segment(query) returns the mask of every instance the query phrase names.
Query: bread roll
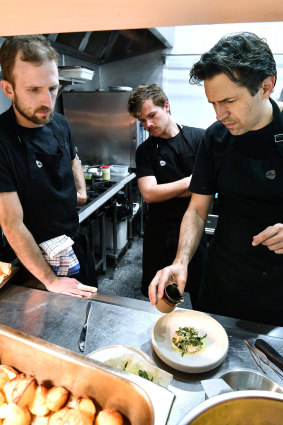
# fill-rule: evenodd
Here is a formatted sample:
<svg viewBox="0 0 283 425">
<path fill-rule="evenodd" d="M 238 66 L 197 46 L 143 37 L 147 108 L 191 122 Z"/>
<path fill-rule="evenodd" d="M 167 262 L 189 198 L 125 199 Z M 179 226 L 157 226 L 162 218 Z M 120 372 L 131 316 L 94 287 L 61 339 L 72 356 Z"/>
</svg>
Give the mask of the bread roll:
<svg viewBox="0 0 283 425">
<path fill-rule="evenodd" d="M 2 390 L 5 384 L 10 380 L 14 378 L 18 375 L 18 372 L 14 369 L 11 367 L 3 365 L 0 365 L 0 389 Z"/>
<path fill-rule="evenodd" d="M 93 422 L 96 411 L 96 408 L 93 402 L 90 398 L 86 397 L 82 397 L 77 399 L 76 408 L 82 413 L 88 416 L 92 421 Z"/>
<path fill-rule="evenodd" d="M 27 407 L 22 407 L 14 403 L 11 403 L 7 405 L 7 414 L 4 420 L 3 421 L 3 425 L 30 425 L 31 421 L 31 416 L 29 411 Z"/>
<path fill-rule="evenodd" d="M 95 423 L 95 425 L 123 425 L 124 423 L 123 418 L 120 412 L 114 409 L 110 408 L 107 408 L 101 411 L 100 411 L 96 418 Z"/>
<path fill-rule="evenodd" d="M 51 415 L 49 421 L 49 425 L 61 425 L 65 424 L 70 425 L 93 425 L 93 420 L 88 416 L 82 413 L 77 409 L 71 408 L 66 407 L 56 412 Z"/>
<path fill-rule="evenodd" d="M 3 389 L 6 399 L 8 403 L 14 403 L 19 405 L 23 407 L 29 405 L 34 398 L 35 392 L 37 386 L 34 377 L 27 377 L 23 374 L 18 374 L 15 378 L 9 381 L 4 385 Z"/>
<path fill-rule="evenodd" d="M 32 401 L 28 406 L 30 411 L 33 415 L 41 416 L 45 416 L 46 415 L 50 412 L 50 410 L 47 404 L 47 399 L 48 389 L 41 385 L 36 388 L 36 389 L 33 400 Z"/>
<path fill-rule="evenodd" d="M 69 395 L 69 391 L 62 387 L 58 386 L 54 386 L 49 390 L 47 395 L 46 402 L 48 407 L 51 411 L 56 412 L 63 407 L 66 403 L 68 399 Z"/>
</svg>

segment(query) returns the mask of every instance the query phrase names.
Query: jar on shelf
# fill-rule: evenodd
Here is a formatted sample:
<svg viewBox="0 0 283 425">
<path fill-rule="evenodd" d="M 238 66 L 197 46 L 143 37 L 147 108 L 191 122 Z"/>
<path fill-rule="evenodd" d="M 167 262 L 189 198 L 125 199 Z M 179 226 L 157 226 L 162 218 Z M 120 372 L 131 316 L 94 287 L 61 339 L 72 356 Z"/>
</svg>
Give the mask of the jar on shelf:
<svg viewBox="0 0 283 425">
<path fill-rule="evenodd" d="M 110 180 L 110 166 L 104 165 L 102 167 L 102 176 L 103 180 Z"/>
</svg>

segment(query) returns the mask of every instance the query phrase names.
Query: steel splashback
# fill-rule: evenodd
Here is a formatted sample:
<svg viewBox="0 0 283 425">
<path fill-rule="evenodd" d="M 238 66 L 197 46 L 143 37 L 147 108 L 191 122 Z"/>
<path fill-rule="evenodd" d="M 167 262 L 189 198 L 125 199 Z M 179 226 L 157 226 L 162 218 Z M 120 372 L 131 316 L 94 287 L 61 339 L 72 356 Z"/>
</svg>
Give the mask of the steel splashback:
<svg viewBox="0 0 283 425">
<path fill-rule="evenodd" d="M 75 144 L 78 148 L 78 154 L 83 164 L 103 164 L 110 165 L 114 164 L 127 165 L 131 167 L 135 167 L 136 136 L 136 120 L 131 117 L 127 110 L 127 103 L 129 96 L 129 92 L 66 92 L 62 94 L 64 114 L 69 121 L 75 140 Z"/>
</svg>

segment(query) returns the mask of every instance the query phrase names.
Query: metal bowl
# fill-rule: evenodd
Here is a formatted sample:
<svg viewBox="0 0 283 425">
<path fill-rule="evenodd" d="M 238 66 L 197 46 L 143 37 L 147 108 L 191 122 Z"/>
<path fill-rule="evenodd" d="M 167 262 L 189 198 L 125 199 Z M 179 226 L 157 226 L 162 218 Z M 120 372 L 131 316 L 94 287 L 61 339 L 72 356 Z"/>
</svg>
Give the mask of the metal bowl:
<svg viewBox="0 0 283 425">
<path fill-rule="evenodd" d="M 258 372 L 248 369 L 236 369 L 225 372 L 218 376 L 218 378 L 222 378 L 234 391 L 245 390 L 257 390 L 277 392 L 282 394 L 283 392 L 282 388 L 270 379 Z"/>
<path fill-rule="evenodd" d="M 237 391 L 219 395 L 211 398 L 205 401 L 196 407 L 181 420 L 177 425 L 213 425 L 218 424 L 241 425 L 263 425 L 267 424 L 274 425 L 283 425 L 283 395 L 268 391 L 259 391 L 252 390 L 248 391 Z"/>
</svg>

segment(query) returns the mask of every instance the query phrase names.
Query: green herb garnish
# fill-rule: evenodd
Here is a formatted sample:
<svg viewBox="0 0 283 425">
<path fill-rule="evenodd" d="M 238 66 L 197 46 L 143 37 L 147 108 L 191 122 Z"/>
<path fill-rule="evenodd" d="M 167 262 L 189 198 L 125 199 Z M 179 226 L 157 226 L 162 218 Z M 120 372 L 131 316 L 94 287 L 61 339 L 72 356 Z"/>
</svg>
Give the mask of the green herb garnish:
<svg viewBox="0 0 283 425">
<path fill-rule="evenodd" d="M 150 381 L 153 381 L 153 377 L 150 379 L 147 372 L 144 370 L 139 370 L 138 372 L 139 376 Z"/>
</svg>

